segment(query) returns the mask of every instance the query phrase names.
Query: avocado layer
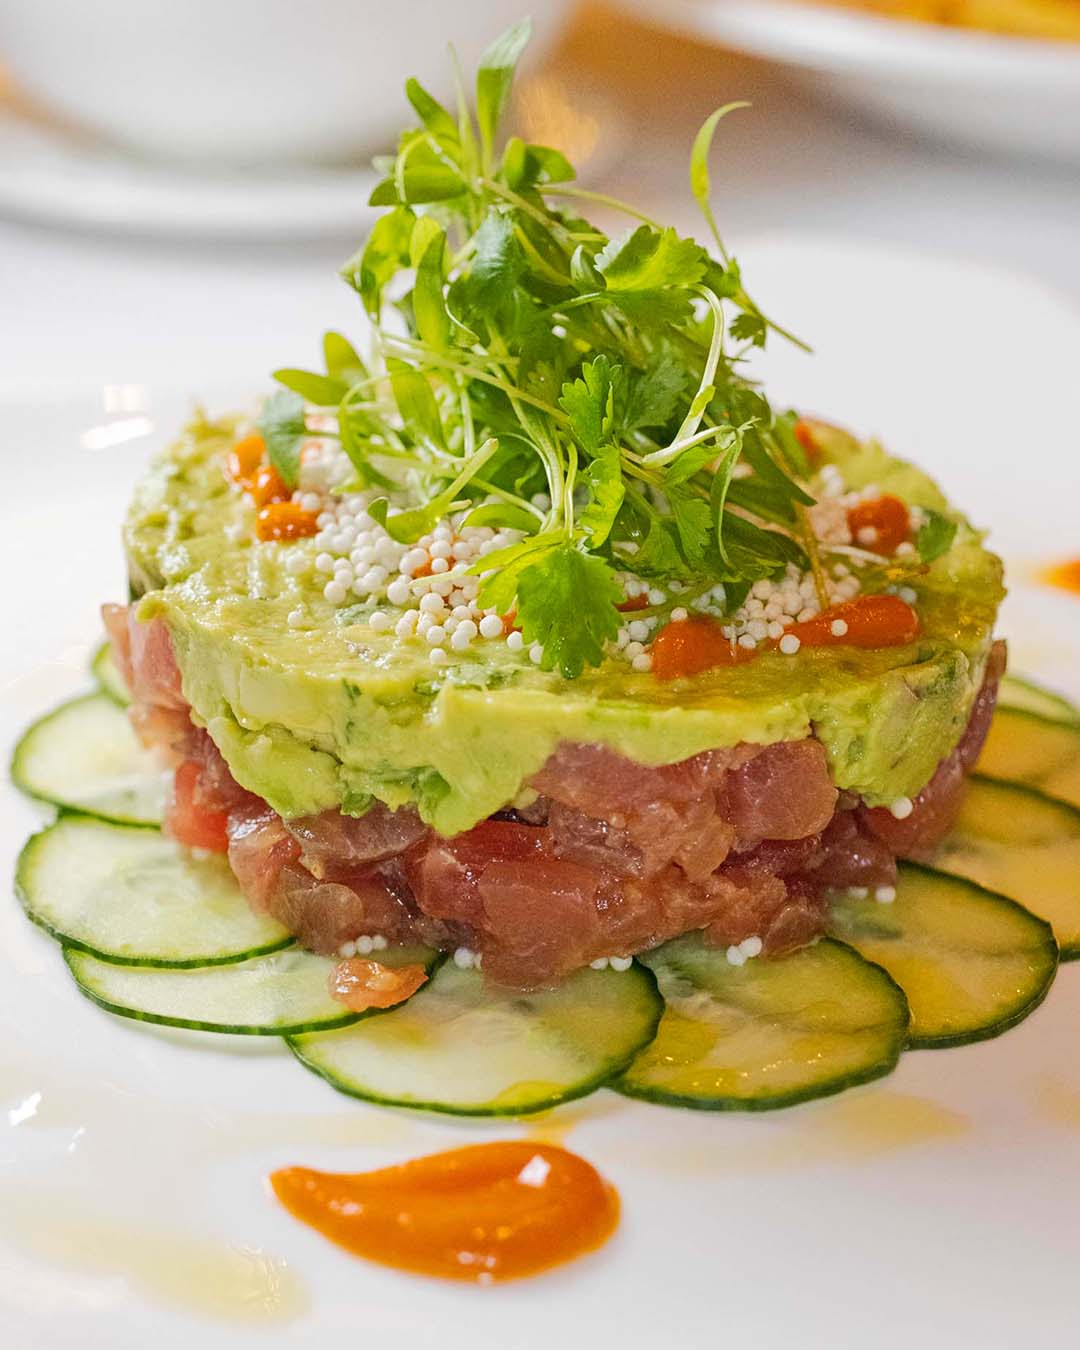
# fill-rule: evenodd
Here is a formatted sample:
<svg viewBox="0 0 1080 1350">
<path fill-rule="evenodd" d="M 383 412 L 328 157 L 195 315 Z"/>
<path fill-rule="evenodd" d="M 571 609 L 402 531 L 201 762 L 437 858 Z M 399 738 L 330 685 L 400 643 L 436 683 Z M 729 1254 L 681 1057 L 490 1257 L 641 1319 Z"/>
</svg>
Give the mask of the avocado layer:
<svg viewBox="0 0 1080 1350">
<path fill-rule="evenodd" d="M 847 647 L 804 649 L 792 657 L 765 651 L 750 663 L 667 685 L 613 660 L 573 681 L 540 670 L 500 642 L 477 644 L 436 671 L 422 641 L 370 629 L 367 606 L 337 608 L 325 600 L 313 578 L 289 576 L 283 562 L 296 548 L 315 552 L 313 541 L 255 542 L 253 507 L 227 483 L 223 467 L 232 436 L 231 424 L 199 422 L 159 459 L 136 492 L 125 533 L 132 589 L 143 596 L 139 618 L 162 617 L 172 635 L 186 696 L 240 783 L 289 818 L 335 807 L 360 815 L 374 797 L 393 807 L 414 802 L 425 820 L 443 835 L 459 833 L 514 800 L 560 741 L 599 743 L 645 765 L 673 764 L 708 748 L 817 736 L 827 751 L 834 782 L 876 806 L 919 791 L 960 737 L 978 689 L 1002 592 L 1000 563 L 921 471 L 837 432 L 827 437 L 826 452 L 853 489 L 873 483 L 913 504 L 947 513 L 960 522 L 954 545 L 916 584 L 922 635 L 909 646 L 870 651 Z M 290 628 L 286 615 L 299 607 L 305 626 Z"/>
</svg>

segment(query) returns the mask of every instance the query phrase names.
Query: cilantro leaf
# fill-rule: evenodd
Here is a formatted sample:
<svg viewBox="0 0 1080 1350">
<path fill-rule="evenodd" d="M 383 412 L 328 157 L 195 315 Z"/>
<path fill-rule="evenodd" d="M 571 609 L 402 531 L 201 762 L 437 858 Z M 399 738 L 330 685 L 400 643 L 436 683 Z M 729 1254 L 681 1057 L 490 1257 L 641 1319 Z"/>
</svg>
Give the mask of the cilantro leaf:
<svg viewBox="0 0 1080 1350">
<path fill-rule="evenodd" d="M 647 534 L 638 549 L 626 560 L 635 572 L 645 577 L 658 579 L 674 577 L 681 580 L 687 576 L 687 570 L 677 541 L 678 533 L 674 521 L 655 518 L 650 522 Z"/>
<path fill-rule="evenodd" d="M 560 151 L 547 146 L 527 144 L 517 137 L 511 137 L 504 150 L 501 170 L 501 174 L 508 186 L 519 192 L 529 186 L 567 182 L 575 178 L 575 172 L 572 165 Z"/>
<path fill-rule="evenodd" d="M 604 278 L 608 290 L 616 292 L 661 290 L 667 287 L 691 287 L 703 279 L 707 259 L 703 249 L 693 240 L 680 238 L 672 226 L 660 231 L 646 225 L 641 225 L 624 236 L 607 244 L 595 258 L 595 265 Z"/>
<path fill-rule="evenodd" d="M 468 307 L 485 319 L 497 321 L 506 315 L 513 302 L 513 294 L 524 270 L 524 254 L 514 232 L 513 219 L 502 210 L 492 209 L 485 216 L 473 239 L 473 254 L 469 276 L 457 289 Z"/>
<path fill-rule="evenodd" d="M 590 493 L 589 502 L 577 517 L 577 525 L 590 539 L 592 548 L 599 548 L 609 536 L 625 497 L 626 488 L 622 473 L 621 455 L 617 446 L 610 443 L 600 448 L 581 476 Z"/>
<path fill-rule="evenodd" d="M 622 619 L 616 607 L 624 595 L 610 566 L 598 556 L 586 554 L 566 543 L 522 571 L 517 581 L 517 613 L 526 643 L 539 642 L 543 648 L 543 669 L 557 667 L 568 680 L 580 676 L 586 665 L 598 665 L 602 659 L 604 643 L 615 639 Z"/>
<path fill-rule="evenodd" d="M 671 350 L 663 350 L 657 360 L 642 373 L 628 379 L 628 389 L 622 421 L 625 430 L 632 431 L 641 428 L 661 427 L 667 424 L 677 410 L 688 381 L 687 371 Z"/>
<path fill-rule="evenodd" d="M 622 386 L 623 368 L 611 362 L 606 355 L 602 354 L 582 364 L 580 377 L 563 385 L 559 405 L 570 418 L 571 428 L 583 449 L 590 455 L 596 455 L 602 442 L 610 438 L 614 429 L 616 391 Z"/>
<path fill-rule="evenodd" d="M 697 564 L 704 560 L 709 541 L 712 525 L 712 514 L 708 503 L 700 497 L 691 494 L 683 487 L 668 490 L 668 497 L 676 527 L 682 552 L 689 563 Z"/>
<path fill-rule="evenodd" d="M 917 551 L 922 562 L 929 563 L 940 557 L 952 547 L 957 531 L 957 522 L 942 514 L 931 510 L 925 510 L 925 520 L 917 532 L 915 542 Z"/>
<path fill-rule="evenodd" d="M 565 537 L 556 531 L 539 534 L 491 554 L 486 555 L 468 569 L 469 574 L 484 573 L 478 591 L 478 604 L 484 608 L 494 608 L 501 614 L 507 614 L 513 609 L 519 577 L 525 568 L 531 567 L 565 542 Z"/>
<path fill-rule="evenodd" d="M 745 311 L 737 316 L 730 325 L 730 335 L 738 341 L 748 341 L 754 346 L 764 348 L 768 331 L 766 322 L 761 315 L 753 311 Z"/>
<path fill-rule="evenodd" d="M 265 442 L 270 462 L 287 487 L 294 488 L 298 480 L 302 445 L 308 434 L 305 419 L 305 401 L 299 394 L 290 390 L 281 390 L 271 396 L 264 402 L 258 422 L 258 428 Z"/>
</svg>

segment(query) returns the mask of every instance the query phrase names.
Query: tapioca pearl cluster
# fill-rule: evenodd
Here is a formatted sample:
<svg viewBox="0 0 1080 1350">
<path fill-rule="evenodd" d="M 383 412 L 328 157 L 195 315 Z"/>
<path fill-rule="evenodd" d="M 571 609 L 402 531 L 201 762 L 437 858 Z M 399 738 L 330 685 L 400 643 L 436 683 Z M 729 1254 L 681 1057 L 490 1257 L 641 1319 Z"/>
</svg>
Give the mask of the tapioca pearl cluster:
<svg viewBox="0 0 1080 1350">
<path fill-rule="evenodd" d="M 338 950 L 339 956 L 346 959 L 359 955 L 365 956 L 375 951 L 382 951 L 387 949 L 389 945 L 388 939 L 382 935 L 361 935 L 354 940 L 343 943 Z"/>
<path fill-rule="evenodd" d="M 298 477 L 298 489 L 300 493 L 315 494 L 324 499 L 337 488 L 348 481 L 353 474 L 353 467 L 347 456 L 338 443 L 331 440 L 313 439 L 306 442 L 301 450 Z M 315 505 L 305 508 L 312 510 L 319 509 Z M 315 417 L 309 417 L 309 422 L 315 422 Z"/>
<path fill-rule="evenodd" d="M 614 643 L 609 645 L 609 653 L 627 661 L 636 672 L 645 673 L 651 670 L 652 660 L 647 648 L 666 619 L 653 615 L 638 617 L 634 610 L 627 610 L 625 621 L 619 629 Z M 650 606 L 664 605 L 669 597 L 666 592 L 629 573 L 619 573 L 617 579 L 622 586 L 627 600 L 639 600 L 643 598 Z"/>
<path fill-rule="evenodd" d="M 730 946 L 726 949 L 725 956 L 729 964 L 736 967 L 745 965 L 747 961 L 760 955 L 763 949 L 763 942 L 760 936 L 754 935 L 743 940 L 739 943 Z"/>
<path fill-rule="evenodd" d="M 367 510 L 375 494 L 368 492 L 322 497 L 315 542 L 315 572 L 324 577 L 322 596 L 336 607 L 362 599 L 377 606 L 367 620 L 375 632 L 393 632 L 401 639 L 420 638 L 430 647 L 429 658 L 435 666 L 448 664 L 451 652 L 463 652 L 478 640 L 504 640 L 511 651 L 521 651 L 523 644 L 520 633 L 506 632 L 503 619 L 494 609 L 481 607 L 477 600 L 481 578 L 467 571 L 481 557 L 521 540 L 521 531 L 464 526 L 464 513 L 439 521 L 413 544 L 398 543 Z M 296 610 L 296 624 L 303 623 L 302 611 Z M 532 659 L 542 660 L 539 648 Z"/>
<path fill-rule="evenodd" d="M 761 642 L 776 641 L 782 654 L 794 655 L 802 646 L 796 635 L 784 632 L 791 624 L 805 622 L 821 613 L 821 607 L 813 575 L 790 563 L 783 576 L 776 580 L 765 579 L 755 582 L 746 601 L 722 628 L 723 634 L 747 650 L 754 650 Z M 837 563 L 826 577 L 826 588 L 830 607 L 855 598 L 860 589 L 858 580 L 843 563 Z"/>
</svg>

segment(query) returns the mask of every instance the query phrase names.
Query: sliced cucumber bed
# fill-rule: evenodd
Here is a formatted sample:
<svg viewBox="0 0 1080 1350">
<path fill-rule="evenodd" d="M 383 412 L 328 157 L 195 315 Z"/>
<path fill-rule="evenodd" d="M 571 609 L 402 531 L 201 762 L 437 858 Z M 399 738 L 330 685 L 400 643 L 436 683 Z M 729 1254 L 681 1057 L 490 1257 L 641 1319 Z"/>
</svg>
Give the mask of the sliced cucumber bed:
<svg viewBox="0 0 1080 1350">
<path fill-rule="evenodd" d="M 90 670 L 101 691 L 123 707 L 130 703 L 130 695 L 126 685 L 113 658 L 111 644 L 106 642 L 98 648 L 91 661 Z"/>
<path fill-rule="evenodd" d="M 906 992 L 911 1014 L 909 1045 L 916 1048 L 942 1047 L 993 1037 L 1026 1017 L 1045 997 L 1057 968 L 1057 947 L 1050 926 L 1014 902 L 963 879 L 910 864 L 900 868 L 894 903 L 884 905 L 872 899 L 837 898 L 831 910 L 830 931 L 887 971 Z"/>
<path fill-rule="evenodd" d="M 298 1059 L 341 1091 L 374 1102 L 468 1116 L 524 1115 L 588 1094 L 623 1069 L 654 1034 L 662 1006 L 651 975 L 636 965 L 626 972 L 579 970 L 554 991 L 522 995 L 488 987 L 480 973 L 445 963 L 427 985 L 390 1016 L 374 1018 L 344 1030 L 301 1036 L 288 1041 Z"/>
<path fill-rule="evenodd" d="M 57 806 L 125 824 L 158 826 L 163 818 L 168 779 L 155 757 L 140 745 L 123 709 L 111 697 L 99 692 L 72 700 L 33 724 L 16 746 L 11 771 L 14 784 L 29 794 Z"/>
<path fill-rule="evenodd" d="M 1002 707 L 995 713 L 989 734 L 977 765 L 978 772 L 1000 779 L 1024 783 L 1080 808 L 1080 723 L 1051 720 L 1034 712 Z"/>
<path fill-rule="evenodd" d="M 1080 810 L 1025 786 L 974 776 L 969 783 L 957 823 L 932 860 L 936 868 L 965 877 L 1014 900 L 1052 926 L 1063 960 L 1080 956 Z"/>
<path fill-rule="evenodd" d="M 998 709 L 1006 708 L 1033 713 L 1052 721 L 1068 723 L 1080 726 L 1080 708 L 1064 696 L 1024 677 L 1009 674 L 1003 677 L 1000 685 L 998 697 Z"/>
<path fill-rule="evenodd" d="M 195 1030 L 248 1035 L 284 1035 L 349 1025 L 370 1014 L 353 1012 L 330 995 L 329 982 L 336 960 L 294 948 L 234 964 L 191 969 L 165 969 L 113 964 L 72 948 L 65 948 L 65 959 L 81 991 L 107 1011 L 137 1020 Z M 391 965 L 418 963 L 430 969 L 436 958 L 431 949 L 401 948 L 379 953 L 380 963 Z"/>
<path fill-rule="evenodd" d="M 739 968 L 728 963 L 724 952 L 707 946 L 697 934 L 674 940 L 640 958 L 654 973 L 666 1006 L 655 1039 L 611 1086 L 624 1094 L 664 1104 L 715 1110 L 759 1110 L 776 1108 L 830 1094 L 890 1073 L 906 1042 L 909 1014 L 904 994 L 887 973 L 844 944 L 827 939 L 783 957 L 751 960 Z"/>
<path fill-rule="evenodd" d="M 293 938 L 270 916 L 254 914 L 244 898 L 223 856 L 197 857 L 156 831 L 68 815 L 30 839 L 19 858 L 15 884 L 29 917 L 64 943 L 110 961 L 139 965 L 186 967 L 237 961 L 287 946 Z"/>
</svg>

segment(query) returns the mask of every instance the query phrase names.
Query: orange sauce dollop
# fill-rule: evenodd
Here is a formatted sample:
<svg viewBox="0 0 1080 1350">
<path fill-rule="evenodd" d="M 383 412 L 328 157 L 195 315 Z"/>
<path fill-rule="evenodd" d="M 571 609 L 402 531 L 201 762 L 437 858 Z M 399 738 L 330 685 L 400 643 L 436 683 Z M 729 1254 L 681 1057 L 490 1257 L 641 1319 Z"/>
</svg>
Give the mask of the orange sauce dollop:
<svg viewBox="0 0 1080 1350">
<path fill-rule="evenodd" d="M 900 499 L 889 494 L 858 503 L 847 512 L 848 526 L 856 543 L 864 544 L 880 554 L 893 555 L 899 546 L 909 538 L 911 531 L 910 515 L 906 504 Z"/>
<path fill-rule="evenodd" d="M 618 1193 L 582 1158 L 560 1147 L 531 1141 L 503 1141 L 455 1149 L 376 1171 L 356 1174 L 328 1173 L 300 1167 L 280 1169 L 269 1178 L 276 1196 L 289 1212 L 350 1252 L 384 1265 L 429 1276 L 485 1284 L 533 1275 L 599 1248 L 612 1234 L 620 1217 Z"/>
<path fill-rule="evenodd" d="M 1059 588 L 1080 594 L 1080 557 L 1056 564 L 1046 569 L 1042 575 L 1046 582 Z"/>
<path fill-rule="evenodd" d="M 802 646 L 852 646 L 871 649 L 902 645 L 914 640 L 920 630 L 919 619 L 914 609 L 895 594 L 866 595 L 832 607 L 809 620 L 789 625 L 784 633 L 798 638 Z M 653 676 L 663 681 L 690 677 L 708 670 L 738 665 L 754 659 L 763 648 L 748 649 L 732 643 L 716 620 L 703 616 L 691 616 L 684 620 L 669 622 L 657 635 L 651 648 Z M 766 646 L 775 647 L 779 644 L 774 641 Z"/>
<path fill-rule="evenodd" d="M 831 607 L 811 619 L 789 626 L 785 631 L 799 638 L 802 646 L 833 646 L 846 645 L 872 649 L 903 645 L 914 640 L 920 629 L 918 617 L 914 609 L 898 596 L 889 594 L 863 596 Z M 843 627 L 840 633 L 833 632 L 834 626 Z"/>
<path fill-rule="evenodd" d="M 670 622 L 658 633 L 651 646 L 652 672 L 655 678 L 664 681 L 690 677 L 708 670 L 742 664 L 754 658 L 755 651 L 732 643 L 723 633 L 720 623 L 705 616 L 692 616 Z"/>
</svg>

